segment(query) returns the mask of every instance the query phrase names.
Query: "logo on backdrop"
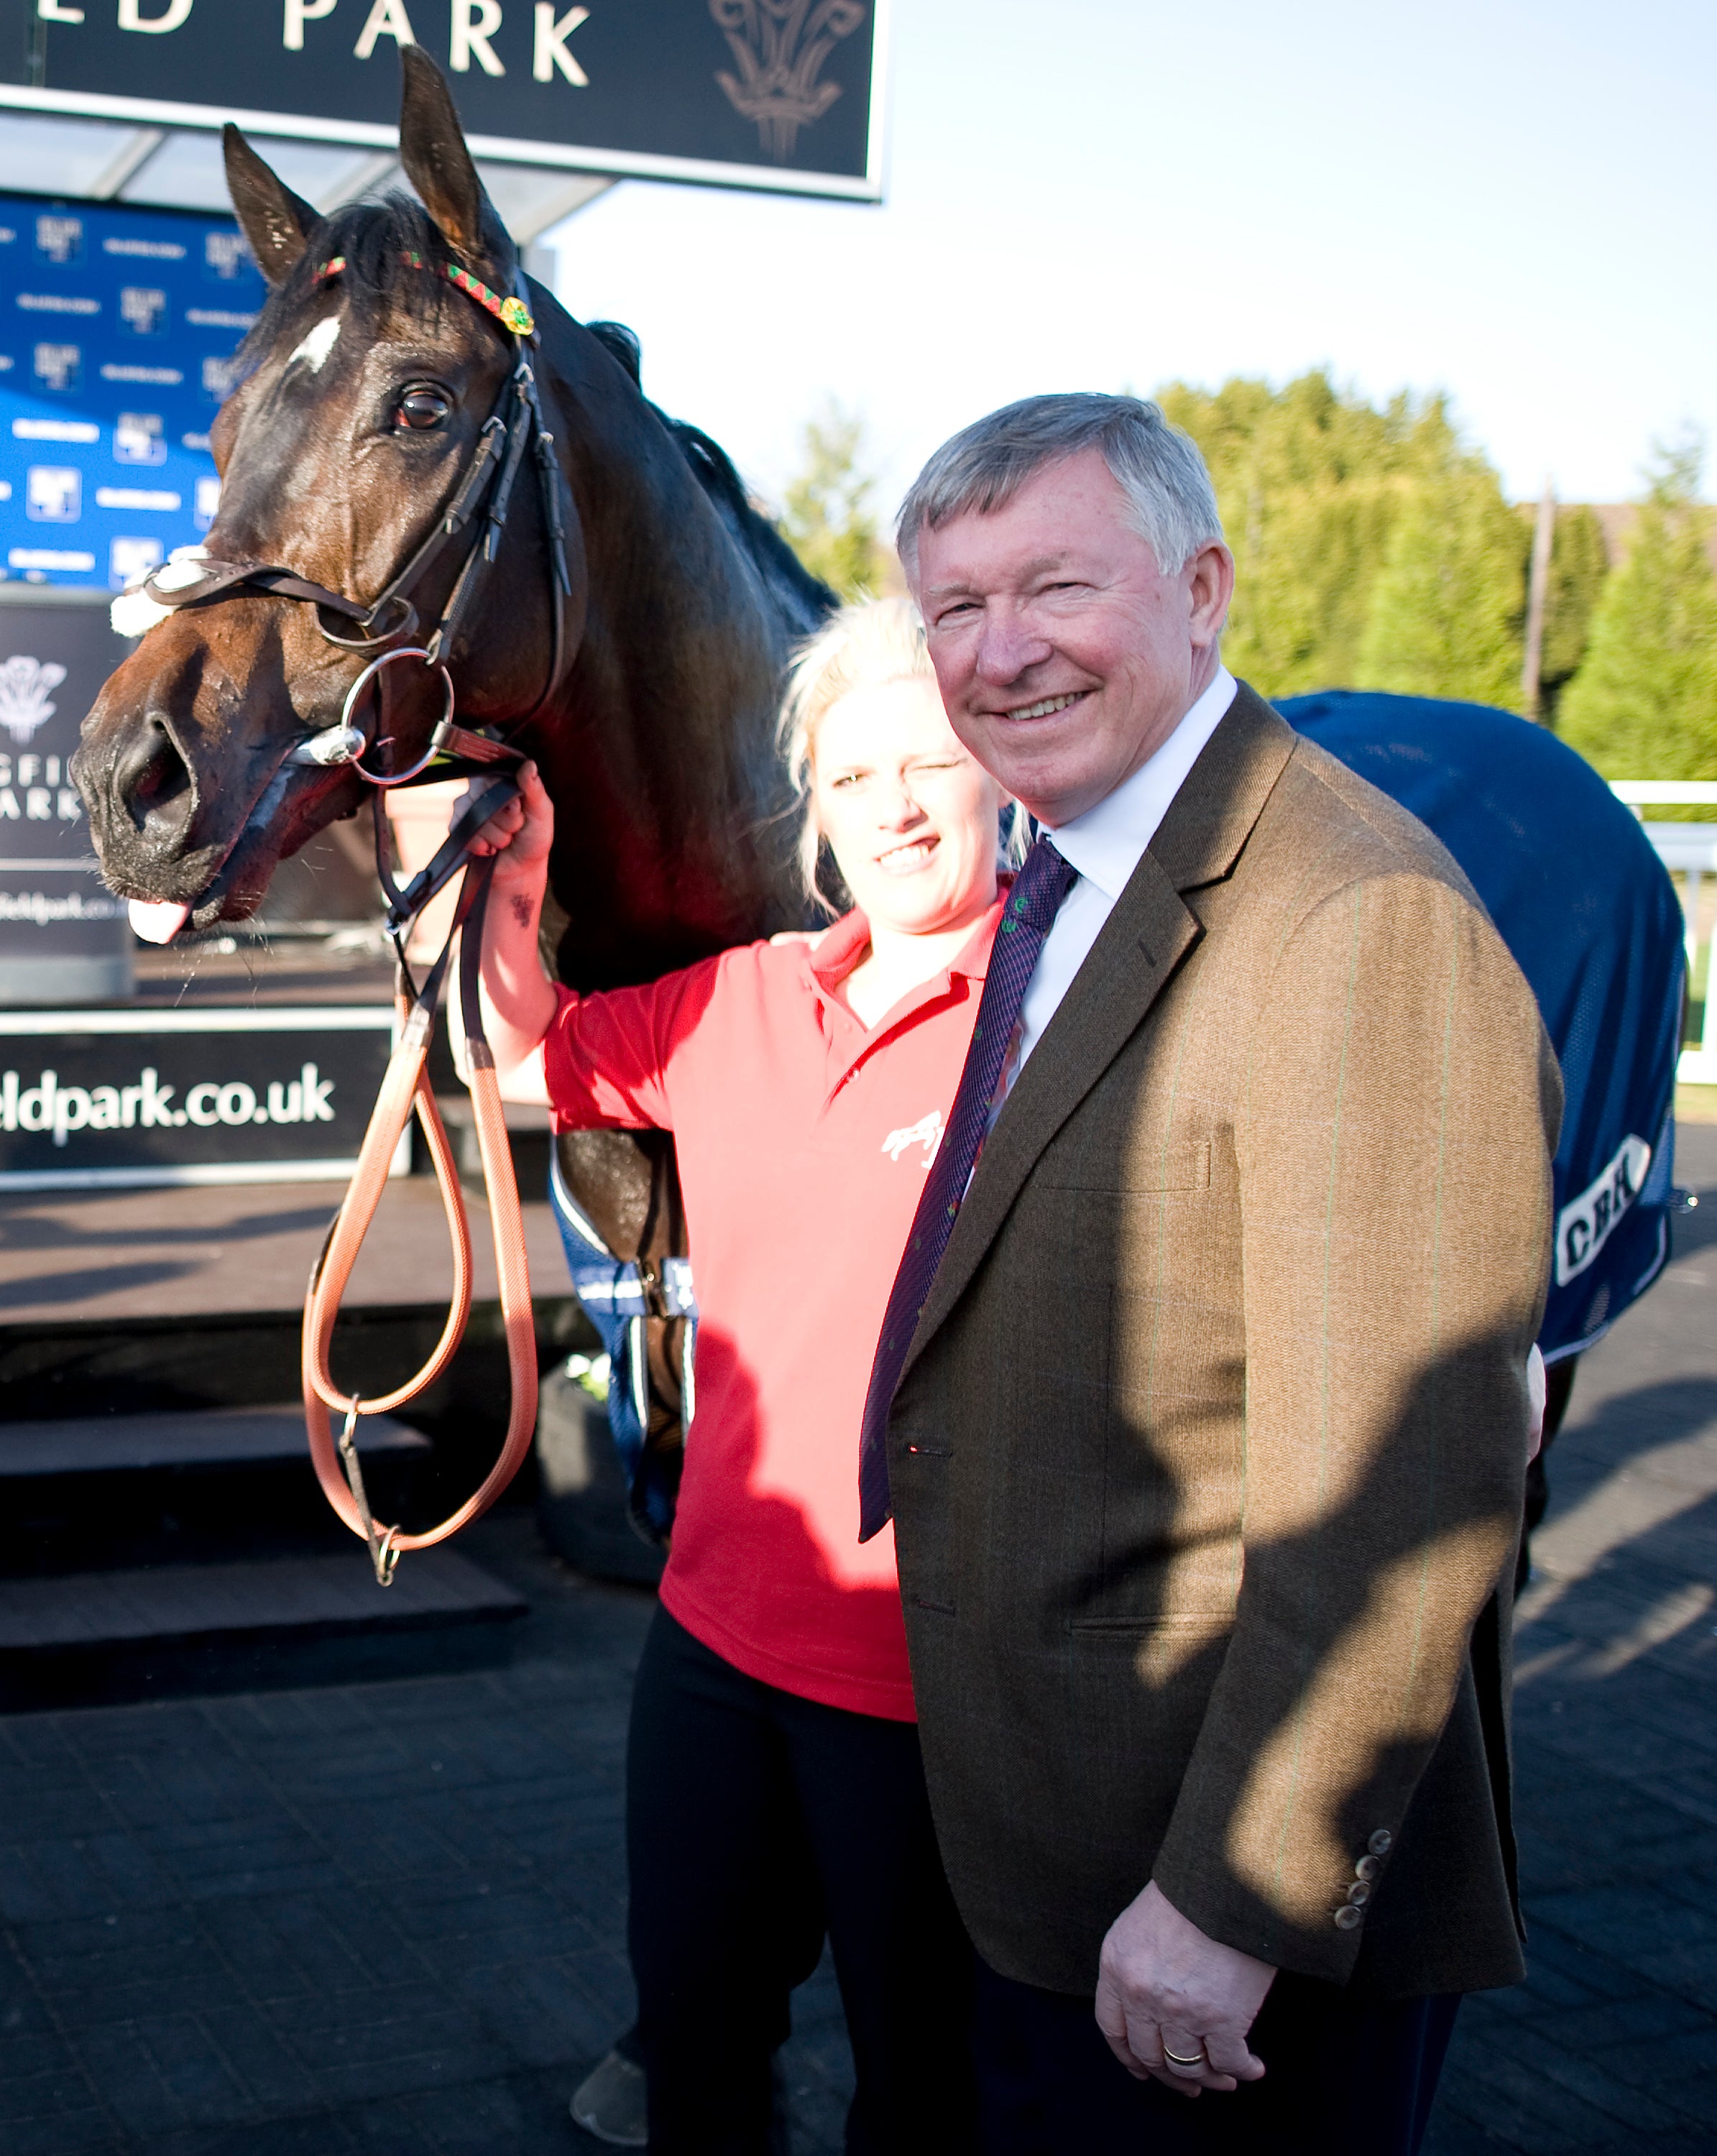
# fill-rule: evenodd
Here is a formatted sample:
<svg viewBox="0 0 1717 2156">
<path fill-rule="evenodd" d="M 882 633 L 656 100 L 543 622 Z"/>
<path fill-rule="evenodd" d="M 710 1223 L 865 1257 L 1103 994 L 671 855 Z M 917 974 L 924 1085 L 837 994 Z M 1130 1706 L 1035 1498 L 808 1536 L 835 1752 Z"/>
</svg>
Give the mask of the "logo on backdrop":
<svg viewBox="0 0 1717 2156">
<path fill-rule="evenodd" d="M 81 473 L 74 467 L 30 466 L 26 479 L 26 516 L 35 521 L 76 522 L 81 514 Z"/>
<path fill-rule="evenodd" d="M 47 213 L 38 216 L 35 221 L 36 250 L 40 259 L 61 265 L 77 260 L 83 253 L 84 224 L 80 218 L 64 214 Z"/>
<path fill-rule="evenodd" d="M 793 155 L 799 131 L 819 121 L 841 95 L 839 85 L 818 82 L 817 77 L 835 44 L 852 33 L 866 19 L 864 0 L 710 0 L 711 16 L 724 33 L 740 73 L 717 72 L 717 80 L 738 112 L 757 123 L 764 151 L 779 162 Z"/>
<path fill-rule="evenodd" d="M 155 465 L 164 461 L 167 453 L 164 423 L 161 415 L 152 413 L 121 413 L 115 424 L 112 448 L 116 462 Z"/>
<path fill-rule="evenodd" d="M 33 349 L 33 368 L 35 380 L 40 388 L 59 393 L 75 392 L 80 385 L 82 372 L 80 347 L 76 345 L 55 342 L 38 342 Z"/>
<path fill-rule="evenodd" d="M 32 656 L 14 656 L 0 664 L 0 723 L 19 747 L 26 746 L 38 729 L 54 716 L 56 707 L 49 699 L 51 692 L 66 679 L 66 668 L 55 662 L 41 662 Z"/>
<path fill-rule="evenodd" d="M 237 230 L 217 229 L 204 234 L 204 264 L 208 274 L 221 281 L 233 281 L 254 265 L 248 244 Z"/>
</svg>

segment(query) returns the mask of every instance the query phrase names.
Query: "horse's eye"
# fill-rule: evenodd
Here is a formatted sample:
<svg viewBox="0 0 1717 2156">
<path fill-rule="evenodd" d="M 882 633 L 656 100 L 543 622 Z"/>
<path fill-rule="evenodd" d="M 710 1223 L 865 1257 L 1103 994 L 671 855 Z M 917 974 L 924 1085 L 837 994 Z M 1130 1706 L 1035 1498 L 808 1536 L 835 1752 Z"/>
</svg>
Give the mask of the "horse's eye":
<svg viewBox="0 0 1717 2156">
<path fill-rule="evenodd" d="M 408 390 L 401 398 L 396 415 L 397 424 L 416 430 L 428 430 L 440 426 L 447 418 L 451 408 L 450 400 L 440 392 L 425 387 L 418 387 Z"/>
</svg>

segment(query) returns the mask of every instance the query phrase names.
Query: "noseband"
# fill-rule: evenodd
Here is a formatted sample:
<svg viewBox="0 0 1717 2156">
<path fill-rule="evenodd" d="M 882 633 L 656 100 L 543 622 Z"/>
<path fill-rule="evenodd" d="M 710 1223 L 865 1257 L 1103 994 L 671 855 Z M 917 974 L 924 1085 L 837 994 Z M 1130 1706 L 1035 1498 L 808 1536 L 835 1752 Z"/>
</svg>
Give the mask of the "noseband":
<svg viewBox="0 0 1717 2156">
<path fill-rule="evenodd" d="M 182 550 L 152 571 L 128 593 L 170 612 L 242 596 L 267 596 L 310 603 L 324 639 L 368 660 L 347 693 L 339 723 L 305 737 L 284 759 L 289 764 L 329 767 L 349 764 L 372 785 L 384 788 L 415 779 L 436 758 L 451 750 L 473 762 L 489 763 L 506 753 L 499 742 L 455 725 L 455 688 L 446 661 L 486 571 L 496 557 L 521 466 L 528 454 L 535 459 L 551 568 L 552 655 L 543 690 L 518 724 L 537 716 L 560 680 L 565 657 L 565 603 L 573 594 L 566 555 L 561 475 L 553 436 L 544 424 L 532 357 L 539 337 L 519 279 L 514 294 L 502 297 L 455 264 L 443 264 L 445 278 L 495 318 L 512 340 L 514 362 L 439 521 L 377 598 L 368 603 L 323 587 L 282 566 L 210 557 L 201 550 Z M 374 772 L 362 760 L 373 745 L 357 715 L 362 692 L 375 681 L 378 705 L 385 703 L 388 667 L 412 658 L 442 675 L 445 709 L 420 758 L 404 771 Z M 420 644 L 403 641 L 418 633 L 420 618 L 411 595 L 434 567 L 464 540 L 468 551 L 434 629 Z M 318 286 L 346 270 L 346 258 L 338 255 L 319 267 L 313 281 Z M 427 266 L 414 252 L 405 258 L 412 267 Z"/>
</svg>

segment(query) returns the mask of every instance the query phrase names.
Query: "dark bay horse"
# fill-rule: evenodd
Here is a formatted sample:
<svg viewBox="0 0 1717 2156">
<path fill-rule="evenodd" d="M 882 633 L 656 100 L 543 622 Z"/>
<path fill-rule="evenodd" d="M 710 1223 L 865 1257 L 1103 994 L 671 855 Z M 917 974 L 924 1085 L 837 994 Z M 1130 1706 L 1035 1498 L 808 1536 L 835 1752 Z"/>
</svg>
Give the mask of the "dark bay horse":
<svg viewBox="0 0 1717 2156">
<path fill-rule="evenodd" d="M 445 656 L 463 726 L 493 726 L 537 761 L 558 810 L 549 928 L 558 978 L 583 989 L 640 981 L 803 919 L 774 725 L 785 653 L 834 603 L 748 501 L 721 450 L 645 401 L 626 332 L 582 327 L 533 284 L 536 393 L 563 481 L 568 590 L 550 576 L 547 511 L 530 475 L 521 476 L 495 556 Z M 471 462 L 518 355 L 496 306 L 523 286 L 514 248 L 481 186 L 444 80 L 421 52 L 404 49 L 400 160 L 424 207 L 398 197 L 319 218 L 229 127 L 226 163 L 236 213 L 273 291 L 241 355 L 244 374 L 211 429 L 224 490 L 205 552 L 218 561 L 280 565 L 328 591 L 373 601 L 438 525 Z M 277 865 L 320 829 L 368 805 L 368 788 L 352 767 L 287 761 L 306 737 L 333 726 L 366 658 L 326 636 L 326 611 L 247 588 L 165 613 L 111 679 L 85 722 L 76 768 L 105 877 L 115 891 L 200 929 L 252 912 Z M 663 1147 L 596 1133 L 561 1143 L 573 1194 L 617 1251 L 665 1250 Z M 438 619 L 471 547 L 450 547 L 411 595 L 422 623 Z M 425 740 L 440 700 L 426 696 L 394 726 L 410 750 Z"/>
</svg>

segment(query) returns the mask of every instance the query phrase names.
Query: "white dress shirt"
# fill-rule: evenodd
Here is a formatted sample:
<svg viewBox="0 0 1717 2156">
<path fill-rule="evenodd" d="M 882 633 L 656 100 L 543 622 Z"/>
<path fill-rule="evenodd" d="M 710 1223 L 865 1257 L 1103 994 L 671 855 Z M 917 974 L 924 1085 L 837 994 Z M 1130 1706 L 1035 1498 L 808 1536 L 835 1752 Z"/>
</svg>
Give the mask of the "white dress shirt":
<svg viewBox="0 0 1717 2156">
<path fill-rule="evenodd" d="M 1010 1085 L 1041 1038 L 1194 764 L 1235 698 L 1237 683 L 1220 665 L 1213 680 L 1147 761 L 1101 802 L 1048 835 L 1079 876 L 1061 906 L 1039 957 L 1022 1004 L 1008 1080 Z"/>
</svg>

